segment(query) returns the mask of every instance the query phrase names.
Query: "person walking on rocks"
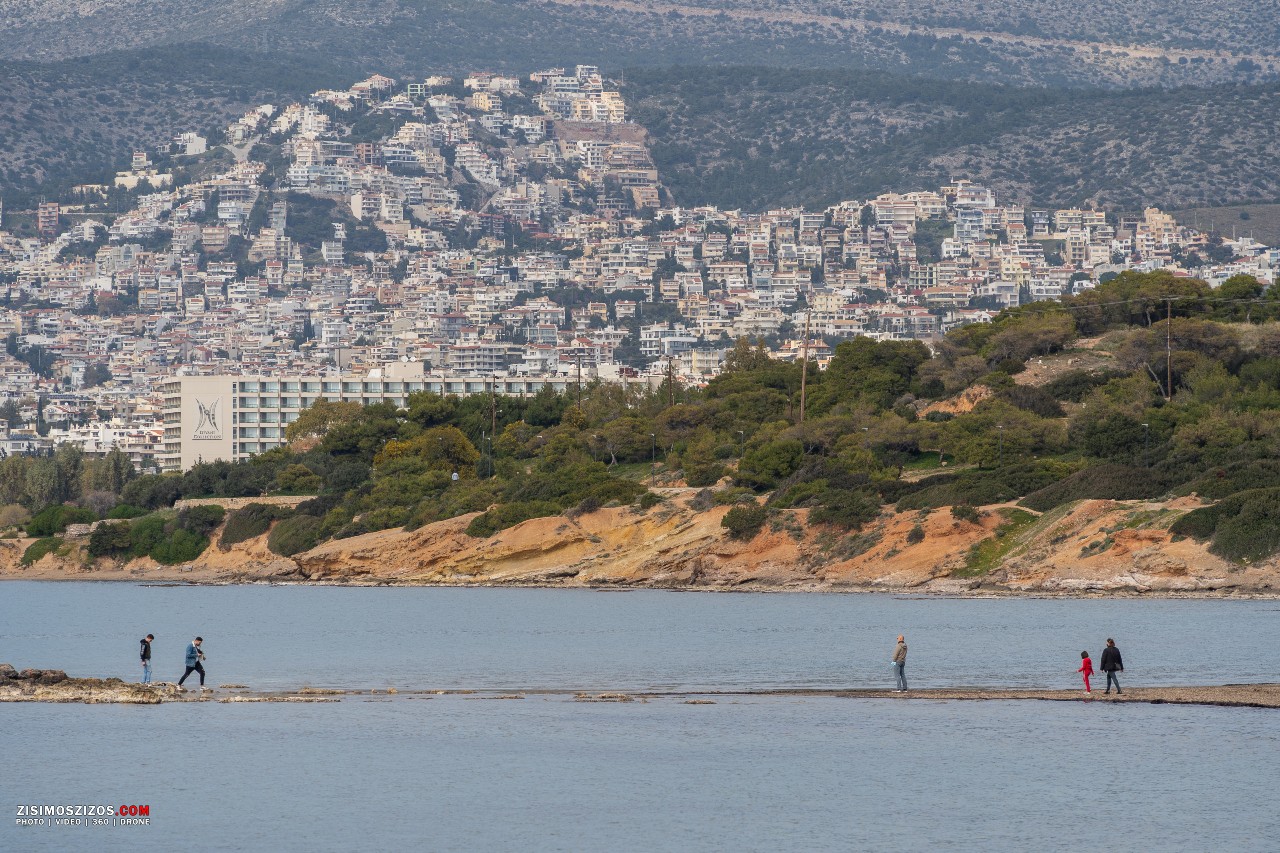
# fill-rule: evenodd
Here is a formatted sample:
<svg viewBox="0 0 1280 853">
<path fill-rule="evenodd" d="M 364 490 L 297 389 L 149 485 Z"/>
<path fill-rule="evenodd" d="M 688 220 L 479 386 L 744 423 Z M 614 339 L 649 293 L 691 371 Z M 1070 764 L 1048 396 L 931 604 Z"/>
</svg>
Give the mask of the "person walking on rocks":
<svg viewBox="0 0 1280 853">
<path fill-rule="evenodd" d="M 1100 669 L 1106 673 L 1106 687 L 1105 694 L 1109 694 L 1113 683 L 1118 696 L 1122 693 L 1117 673 L 1124 670 L 1120 650 L 1116 647 L 1114 639 L 1108 638 L 1100 660 Z"/>
<path fill-rule="evenodd" d="M 907 692 L 907 684 L 905 676 L 905 665 L 908 649 L 906 644 L 904 635 L 897 636 L 897 643 L 891 662 L 893 666 L 897 685 L 897 692 Z"/>
<path fill-rule="evenodd" d="M 1094 671 L 1092 662 L 1087 651 L 1081 651 L 1082 666 L 1076 672 L 1082 673 L 1085 687 L 1085 694 L 1091 694 L 1090 678 Z"/>
<path fill-rule="evenodd" d="M 145 638 L 140 641 L 140 657 L 142 668 L 142 678 L 141 683 L 146 684 L 151 683 L 152 673 L 151 659 L 152 655 L 151 648 L 151 643 L 154 639 L 153 634 L 148 634 Z"/>
<path fill-rule="evenodd" d="M 187 668 L 178 683 L 178 689 L 182 689 L 183 681 L 194 672 L 198 672 L 201 688 L 204 689 L 205 671 L 201 663 L 206 658 L 201 648 L 202 638 L 198 636 L 187 646 L 185 662 Z"/>
</svg>

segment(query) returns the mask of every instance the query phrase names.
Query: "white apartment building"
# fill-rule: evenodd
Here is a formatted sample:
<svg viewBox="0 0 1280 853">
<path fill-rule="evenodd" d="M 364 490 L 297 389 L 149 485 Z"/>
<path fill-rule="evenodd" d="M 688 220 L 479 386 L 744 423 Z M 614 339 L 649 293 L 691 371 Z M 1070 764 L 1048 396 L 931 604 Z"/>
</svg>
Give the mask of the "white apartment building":
<svg viewBox="0 0 1280 853">
<path fill-rule="evenodd" d="M 490 377 L 439 372 L 428 373 L 421 361 L 400 361 L 374 368 L 363 374 L 297 375 L 234 375 L 174 376 L 162 384 L 164 436 L 162 452 L 157 461 L 163 471 L 184 471 L 201 462 L 237 461 L 285 444 L 284 428 L 318 400 L 367 404 L 387 402 L 404 408 L 410 394 L 424 391 L 443 395 L 498 394 L 506 396 L 531 396 L 548 386 L 561 393 L 575 384 L 576 376 L 518 376 L 505 373 Z"/>
</svg>

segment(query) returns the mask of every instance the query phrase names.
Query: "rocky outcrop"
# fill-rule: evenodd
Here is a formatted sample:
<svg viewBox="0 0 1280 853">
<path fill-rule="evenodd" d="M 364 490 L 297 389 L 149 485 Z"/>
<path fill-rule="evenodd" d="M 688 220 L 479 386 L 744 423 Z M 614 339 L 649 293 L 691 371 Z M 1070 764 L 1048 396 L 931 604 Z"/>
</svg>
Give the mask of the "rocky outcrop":
<svg viewBox="0 0 1280 853">
<path fill-rule="evenodd" d="M 18 564 L 24 540 L 0 541 L 0 578 L 80 578 L 207 583 L 290 582 L 356 584 L 509 585 L 840 591 L 859 590 L 945 593 L 1097 595 L 1122 593 L 1280 595 L 1280 560 L 1241 567 L 1210 554 L 1204 543 L 1170 534 L 1169 524 L 1200 503 L 1195 497 L 1163 502 L 1083 500 L 1038 516 L 1012 506 L 993 506 L 958 518 L 947 508 L 899 513 L 888 509 L 858 532 L 809 525 L 805 509 L 773 512 L 761 533 L 747 543 L 730 538 L 720 524 L 727 507 L 698 508 L 694 489 L 666 489 L 667 500 L 647 512 L 620 506 L 589 513 L 533 519 L 484 539 L 465 534 L 472 514 L 411 530 L 393 529 L 329 542 L 288 559 L 269 552 L 265 535 L 228 548 L 212 547 L 190 564 L 166 567 L 145 558 L 125 563 L 50 555 L 28 568 Z"/>
<path fill-rule="evenodd" d="M 11 664 L 0 664 L 0 702 L 20 702 L 157 704 L 163 701 L 177 698 L 181 694 L 175 685 L 160 683 L 145 685 L 125 682 L 120 679 L 69 678 L 63 670 L 25 669 L 19 672 Z"/>
</svg>

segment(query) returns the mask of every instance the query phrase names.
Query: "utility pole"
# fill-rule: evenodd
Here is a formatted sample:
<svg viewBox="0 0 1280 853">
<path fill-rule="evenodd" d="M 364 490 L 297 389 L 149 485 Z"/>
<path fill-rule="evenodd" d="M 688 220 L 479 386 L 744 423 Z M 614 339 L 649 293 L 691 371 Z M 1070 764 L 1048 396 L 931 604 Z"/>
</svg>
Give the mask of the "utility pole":
<svg viewBox="0 0 1280 853">
<path fill-rule="evenodd" d="M 577 407 L 581 411 L 582 397 L 582 358 L 580 350 L 576 356 L 577 378 Z"/>
<path fill-rule="evenodd" d="M 669 395 L 669 406 L 675 406 L 674 393 L 674 380 L 673 357 L 669 355 L 667 361 L 667 380 Z"/>
<path fill-rule="evenodd" d="M 490 436 L 496 435 L 496 417 L 497 413 L 496 404 L 496 379 L 491 379 L 490 389 L 491 403 L 491 425 Z"/>
<path fill-rule="evenodd" d="M 804 337 L 802 349 L 802 372 L 800 394 L 799 423 L 803 424 L 805 416 L 807 380 L 807 370 L 811 312 L 806 309 L 806 317 L 804 331 Z"/>
<path fill-rule="evenodd" d="M 1172 298 L 1166 299 L 1167 309 L 1166 362 L 1166 380 L 1165 397 L 1166 401 L 1171 400 L 1172 392 L 1171 378 L 1172 374 L 1171 351 L 1171 312 Z"/>
</svg>

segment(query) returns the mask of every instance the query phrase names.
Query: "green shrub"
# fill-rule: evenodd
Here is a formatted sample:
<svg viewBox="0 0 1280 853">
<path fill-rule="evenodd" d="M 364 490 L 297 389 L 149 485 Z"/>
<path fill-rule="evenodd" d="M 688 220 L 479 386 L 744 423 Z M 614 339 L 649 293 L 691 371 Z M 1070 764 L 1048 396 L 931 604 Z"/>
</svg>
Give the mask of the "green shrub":
<svg viewBox="0 0 1280 853">
<path fill-rule="evenodd" d="M 307 515 L 296 515 L 280 521 L 273 528 L 268 539 L 268 548 L 274 553 L 287 557 L 314 547 L 320 540 L 322 523 L 320 519 Z"/>
<path fill-rule="evenodd" d="M 109 519 L 126 520 L 137 518 L 147 514 L 148 510 L 128 504 L 122 503 L 117 505 L 108 512 L 105 518 Z"/>
<path fill-rule="evenodd" d="M 371 532 L 369 526 L 365 523 L 365 519 L 362 517 L 350 521 L 335 532 L 332 536 L 333 539 L 343 539 L 361 535 Z"/>
<path fill-rule="evenodd" d="M 646 511 L 652 508 L 664 500 L 660 495 L 651 491 L 645 491 L 640 497 L 638 501 L 638 506 L 642 511 Z"/>
<path fill-rule="evenodd" d="M 371 532 L 381 530 L 402 527 L 409 521 L 413 508 L 406 506 L 392 506 L 372 510 L 365 515 L 362 520 L 367 531 Z"/>
<path fill-rule="evenodd" d="M 818 524 L 831 524 L 849 530 L 855 530 L 876 518 L 882 509 L 878 497 L 869 491 L 859 490 L 832 490 L 822 494 L 820 505 L 810 511 L 809 518 L 810 522 Z"/>
<path fill-rule="evenodd" d="M 130 550 L 131 546 L 130 524 L 124 521 L 113 523 L 104 523 L 97 526 L 90 535 L 87 550 L 91 557 L 110 556 L 126 553 Z"/>
<path fill-rule="evenodd" d="M 719 464 L 690 464 L 685 466 L 684 471 L 686 483 L 689 487 L 703 487 L 715 485 L 725 474 L 726 470 L 724 466 Z"/>
<path fill-rule="evenodd" d="M 1223 501 L 1217 504 L 1196 509 L 1189 512 L 1176 519 L 1170 527 L 1170 532 L 1176 535 L 1187 536 L 1203 541 L 1212 537 L 1220 521 L 1226 513 L 1240 510 L 1240 502 Z"/>
<path fill-rule="evenodd" d="M 177 527 L 202 537 L 206 537 L 224 520 L 226 512 L 221 505 L 208 504 L 190 507 L 183 510 L 177 516 Z"/>
<path fill-rule="evenodd" d="M 39 539 L 28 546 L 20 560 L 21 565 L 29 566 L 48 554 L 57 551 L 64 543 L 62 539 L 57 537 L 48 537 Z"/>
<path fill-rule="evenodd" d="M 593 497 L 589 496 L 576 506 L 566 512 L 566 516 L 572 518 L 582 515 L 590 514 L 599 511 L 602 507 L 598 500 Z"/>
<path fill-rule="evenodd" d="M 504 504 L 488 510 L 472 520 L 466 530 L 467 534 L 474 537 L 489 537 L 502 530 L 513 526 L 529 519 L 557 515 L 562 509 L 556 504 L 549 501 L 524 501 Z"/>
<path fill-rule="evenodd" d="M 92 510 L 85 508 L 59 504 L 47 507 L 37 514 L 28 522 L 26 527 L 28 536 L 39 537 L 48 537 L 65 531 L 68 525 L 90 523 L 98 518 Z"/>
<path fill-rule="evenodd" d="M 287 507 L 256 503 L 251 503 L 240 509 L 232 512 L 229 516 L 220 538 L 220 547 L 225 550 L 231 546 L 259 536 L 267 532 L 273 522 L 289 517 L 295 513 Z"/>
<path fill-rule="evenodd" d="M 1125 375 L 1122 373 L 1109 371 L 1094 373 L 1083 370 L 1075 370 L 1065 373 L 1043 386 L 1044 391 L 1056 400 L 1077 403 L 1082 402 L 1093 390 L 1106 384 L 1112 379 Z"/>
<path fill-rule="evenodd" d="M 975 524 L 980 522 L 981 514 L 975 507 L 969 505 L 961 504 L 950 507 L 950 515 L 957 520 Z"/>
<path fill-rule="evenodd" d="M 168 525 L 169 519 L 160 514 L 156 513 L 135 520 L 130 527 L 131 546 L 130 550 L 133 557 L 139 557 L 147 555 L 161 544 L 169 534 Z"/>
<path fill-rule="evenodd" d="M 1157 497 L 1166 490 L 1163 480 L 1149 469 L 1110 463 L 1103 463 L 1080 470 L 1064 479 L 1033 492 L 1020 501 L 1020 505 L 1042 512 L 1070 502 L 1086 499 L 1133 500 Z"/>
<path fill-rule="evenodd" d="M 611 503 L 629 504 L 643 493 L 644 487 L 634 481 L 612 476 L 601 462 L 587 462 L 559 464 L 545 458 L 529 475 L 515 477 L 502 486 L 501 498 L 510 503 L 554 503 L 558 512 L 576 505 L 589 496 L 594 497 L 603 506 Z"/>
<path fill-rule="evenodd" d="M 164 474 L 162 475 L 143 475 L 129 482 L 122 491 L 121 498 L 124 503 L 153 510 L 169 507 L 181 496 L 183 479 L 179 474 Z"/>
<path fill-rule="evenodd" d="M 754 503 L 735 506 L 726 513 L 721 522 L 722 527 L 726 528 L 733 538 L 744 541 L 752 539 L 760 532 L 767 517 L 767 509 Z"/>
<path fill-rule="evenodd" d="M 907 480 L 897 479 L 877 481 L 874 485 L 884 503 L 893 504 L 898 502 L 907 496 L 931 489 L 949 485 L 958 481 L 960 475 L 955 472 L 946 472 L 915 480 Z"/>
<path fill-rule="evenodd" d="M 834 490 L 853 491 L 865 489 L 870 481 L 865 473 L 851 471 L 836 460 L 820 458 L 807 462 L 803 467 L 781 482 L 769 502 L 771 506 L 780 508 L 809 507 L 821 505 L 823 493 Z"/>
<path fill-rule="evenodd" d="M 925 531 L 921 524 L 916 524 L 911 528 L 906 537 L 907 544 L 917 544 L 923 541 L 926 537 Z"/>
<path fill-rule="evenodd" d="M 1069 475 L 1073 469 L 1063 463 L 1045 460 L 1039 462 L 1011 465 L 992 470 L 973 470 L 956 473 L 953 478 L 902 497 L 896 504 L 899 511 L 930 509 L 963 504 L 978 506 L 1007 502 L 1039 490 Z"/>
<path fill-rule="evenodd" d="M 1170 527 L 1171 533 L 1210 541 L 1209 551 L 1217 555 L 1238 562 L 1250 562 L 1266 558 L 1280 551 L 1280 488 L 1265 488 L 1245 491 L 1230 496 L 1215 505 L 1194 510 L 1177 519 Z"/>
<path fill-rule="evenodd" d="M 428 524 L 475 512 L 483 512 L 500 500 L 500 485 L 497 481 L 481 480 L 472 480 L 457 483 L 448 488 L 437 498 L 429 498 L 418 504 L 404 526 L 408 530 L 414 530 Z"/>
<path fill-rule="evenodd" d="M 323 484 L 322 478 L 317 475 L 304 465 L 294 464 L 283 468 L 277 473 L 275 483 L 276 491 L 285 494 L 294 495 L 315 494 L 322 488 Z"/>
<path fill-rule="evenodd" d="M 332 510 L 342 504 L 345 497 L 345 493 L 331 492 L 326 492 L 316 497 L 299 503 L 296 508 L 296 514 L 311 515 L 321 519 Z"/>
<path fill-rule="evenodd" d="M 157 562 L 166 565 L 172 565 L 188 562 L 197 558 L 205 551 L 209 544 L 207 537 L 182 528 L 177 528 L 150 550 L 149 556 Z"/>
<path fill-rule="evenodd" d="M 1252 562 L 1270 557 L 1280 550 L 1280 488 L 1255 491 L 1250 499 L 1243 502 L 1239 511 L 1225 514 L 1219 518 L 1209 549 L 1214 554 L 1236 562 Z"/>
<path fill-rule="evenodd" d="M 1039 387 L 1027 385 L 1015 385 L 1002 392 L 1000 396 L 1016 407 L 1045 418 L 1057 418 L 1064 417 L 1065 413 L 1060 404 L 1050 393 Z"/>
<path fill-rule="evenodd" d="M 1238 462 L 1212 469 L 1193 480 L 1175 489 L 1174 493 L 1180 495 L 1196 494 L 1208 500 L 1220 500 L 1238 492 L 1251 489 L 1280 487 L 1280 460 L 1263 459 Z"/>
<path fill-rule="evenodd" d="M 804 448 L 800 441 L 793 439 L 783 439 L 767 443 L 760 447 L 748 451 L 741 461 L 735 479 L 737 483 L 759 490 L 772 488 L 801 468 L 804 452 Z"/>
<path fill-rule="evenodd" d="M 714 504 L 719 505 L 734 505 L 744 503 L 755 503 L 756 496 L 753 491 L 747 488 L 730 486 L 712 493 Z"/>
</svg>

